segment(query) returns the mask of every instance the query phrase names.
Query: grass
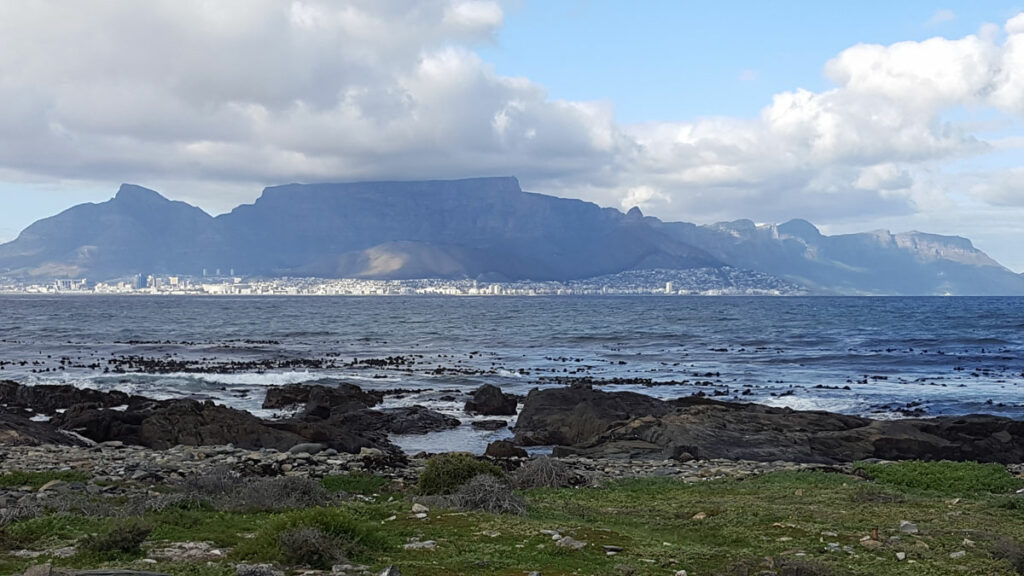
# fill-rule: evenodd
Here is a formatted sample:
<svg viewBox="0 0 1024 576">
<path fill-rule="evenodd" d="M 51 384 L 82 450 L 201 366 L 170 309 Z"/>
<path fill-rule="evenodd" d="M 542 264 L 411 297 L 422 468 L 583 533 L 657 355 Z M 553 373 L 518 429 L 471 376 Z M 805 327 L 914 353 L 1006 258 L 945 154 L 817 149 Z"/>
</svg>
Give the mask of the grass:
<svg viewBox="0 0 1024 576">
<path fill-rule="evenodd" d="M 881 484 L 917 493 L 929 493 L 948 496 L 961 496 L 985 493 L 1009 493 L 1024 488 L 1024 480 L 1011 476 L 1003 465 L 995 464 L 980 464 L 968 462 L 942 462 L 918 462 L 858 464 L 857 469 L 864 472 L 872 479 Z"/>
<path fill-rule="evenodd" d="M 0 488 L 16 488 L 24 486 L 28 486 L 37 489 L 50 481 L 57 480 L 66 482 L 85 481 L 89 479 L 88 475 L 81 472 L 73 471 L 58 471 L 36 472 L 13 471 L 0 474 Z"/>
<path fill-rule="evenodd" d="M 343 556 L 378 571 L 391 563 L 400 566 L 403 575 L 468 574 L 511 576 L 538 569 L 546 576 L 577 574 L 654 576 L 685 569 L 692 576 L 760 574 L 770 566 L 779 574 L 818 576 L 989 574 L 1008 576 L 1024 572 L 1024 497 L 1013 494 L 1021 482 L 999 467 L 966 463 L 912 463 L 858 465 L 859 476 L 813 471 L 773 473 L 757 477 L 686 484 L 672 479 L 658 478 L 610 482 L 602 488 L 540 488 L 520 492 L 528 506 L 523 516 L 445 510 L 434 506 L 425 519 L 410 515 L 411 503 L 399 496 L 347 500 L 335 506 L 277 512 L 243 513 L 184 506 L 146 514 L 143 521 L 154 528 L 147 542 L 208 540 L 230 551 L 228 560 L 207 564 L 157 564 L 140 568 L 135 556 L 101 559 L 87 555 L 53 562 L 78 568 L 115 567 L 160 571 L 177 576 L 218 576 L 230 574 L 230 562 L 299 562 L 284 548 L 296 534 L 319 534 Z M 110 532 L 115 520 L 49 516 L 12 523 L 0 537 L 22 548 L 38 549 L 73 543 L 84 534 Z M 364 473 L 324 479 L 326 489 L 367 494 L 379 493 L 385 480 Z M 561 548 L 541 530 L 554 530 L 588 544 L 581 551 Z M 35 561 L 0 555 L 0 574 L 16 573 Z M 406 550 L 402 544 L 416 540 L 437 542 L 434 550 Z M 918 534 L 900 534 L 902 520 L 916 523 Z M 618 556 L 606 555 L 603 545 L 622 547 Z M 896 552 L 906 553 L 905 562 L 896 561 Z M 951 553 L 965 551 L 962 557 L 950 558 Z"/>
<path fill-rule="evenodd" d="M 348 474 L 340 475 L 330 475 L 322 478 L 321 482 L 325 489 L 331 492 L 340 492 L 352 494 L 370 495 L 381 493 L 388 484 L 388 479 L 369 473 L 361 471 L 353 471 Z"/>
</svg>

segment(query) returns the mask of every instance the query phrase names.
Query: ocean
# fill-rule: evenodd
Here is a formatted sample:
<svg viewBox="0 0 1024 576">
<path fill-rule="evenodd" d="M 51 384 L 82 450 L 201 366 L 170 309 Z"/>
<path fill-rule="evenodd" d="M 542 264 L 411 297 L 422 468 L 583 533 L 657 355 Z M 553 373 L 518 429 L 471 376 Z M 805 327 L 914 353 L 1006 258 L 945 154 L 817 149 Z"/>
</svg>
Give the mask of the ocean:
<svg viewBox="0 0 1024 576">
<path fill-rule="evenodd" d="M 784 297 L 256 297 L 0 296 L 0 377 L 27 384 L 56 383 L 123 391 L 158 398 L 187 397 L 212 400 L 268 418 L 281 415 L 260 408 L 266 386 L 335 377 L 369 389 L 391 390 L 384 407 L 420 404 L 458 417 L 465 423 L 454 431 L 392 439 L 409 452 L 463 449 L 480 453 L 488 442 L 510 435 L 509 431 L 483 432 L 468 426 L 474 418 L 462 412 L 464 394 L 488 382 L 515 394 L 585 379 L 606 390 L 630 390 L 665 399 L 701 393 L 721 399 L 888 418 L 978 413 L 1024 418 L 1024 298 Z"/>
</svg>

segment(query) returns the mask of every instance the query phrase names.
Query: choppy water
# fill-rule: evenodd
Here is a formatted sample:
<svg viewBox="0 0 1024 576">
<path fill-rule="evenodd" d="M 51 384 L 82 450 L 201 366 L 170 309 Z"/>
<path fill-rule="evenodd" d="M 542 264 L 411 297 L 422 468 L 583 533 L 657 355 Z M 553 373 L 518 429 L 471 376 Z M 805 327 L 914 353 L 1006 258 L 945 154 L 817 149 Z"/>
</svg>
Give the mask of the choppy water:
<svg viewBox="0 0 1024 576">
<path fill-rule="evenodd" d="M 207 398 L 269 417 L 260 407 L 265 386 L 335 376 L 369 388 L 418 390 L 387 398 L 386 406 L 420 403 L 470 421 L 461 410 L 463 399 L 441 400 L 450 391 L 468 391 L 488 382 L 520 395 L 537 386 L 554 386 L 567 377 L 620 382 L 604 384 L 607 390 L 633 390 L 664 398 L 698 393 L 801 409 L 820 409 L 879 417 L 900 417 L 899 409 L 917 409 L 925 415 L 987 413 L 1024 418 L 1024 298 L 896 298 L 588 297 L 584 298 L 274 297 L 199 297 L 1 296 L 0 301 L 0 377 L 27 383 L 64 383 L 137 393 L 159 398 L 187 396 Z M 465 425 L 447 434 L 395 439 L 409 450 L 461 447 L 478 450 L 488 441 L 508 432 L 480 433 Z"/>
</svg>

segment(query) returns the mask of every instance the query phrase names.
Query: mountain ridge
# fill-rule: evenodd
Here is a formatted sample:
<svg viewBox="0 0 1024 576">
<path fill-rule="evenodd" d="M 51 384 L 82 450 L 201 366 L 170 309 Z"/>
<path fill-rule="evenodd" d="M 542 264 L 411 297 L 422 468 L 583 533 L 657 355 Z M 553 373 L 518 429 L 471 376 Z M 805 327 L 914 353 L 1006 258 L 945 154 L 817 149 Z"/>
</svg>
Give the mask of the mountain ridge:
<svg viewBox="0 0 1024 576">
<path fill-rule="evenodd" d="M 152 189 L 123 183 L 114 197 L 103 203 L 78 205 L 29 225 L 16 239 L 0 246 L 0 275 L 23 278 L 84 277 L 101 280 L 143 273 L 197 275 L 204 269 L 221 269 L 254 276 L 310 276 L 388 279 L 435 278 L 473 278 L 487 281 L 546 280 L 566 281 L 633 270 L 733 267 L 752 270 L 797 283 L 822 294 L 1024 294 L 1024 276 L 1008 271 L 965 238 L 917 232 L 894 233 L 883 231 L 827 236 L 806 219 L 759 225 L 748 219 L 704 225 L 661 221 L 634 208 L 625 213 L 585 201 L 523 191 L 516 178 L 509 176 L 447 180 L 290 184 L 267 187 L 256 200 L 215 217 L 188 203 L 170 200 Z"/>
</svg>

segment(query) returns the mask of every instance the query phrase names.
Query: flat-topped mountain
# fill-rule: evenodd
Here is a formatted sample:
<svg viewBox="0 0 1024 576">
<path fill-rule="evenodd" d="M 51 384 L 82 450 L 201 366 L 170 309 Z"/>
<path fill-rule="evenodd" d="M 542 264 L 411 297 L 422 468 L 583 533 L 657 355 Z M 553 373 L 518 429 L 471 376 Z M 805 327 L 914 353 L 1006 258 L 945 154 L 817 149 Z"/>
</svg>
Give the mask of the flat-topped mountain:
<svg viewBox="0 0 1024 576">
<path fill-rule="evenodd" d="M 704 226 L 645 217 L 637 208 L 626 213 L 587 202 L 522 191 L 515 177 L 436 181 L 291 184 L 266 188 L 256 201 L 214 218 L 194 206 L 169 200 L 154 191 L 125 183 L 112 200 L 97 204 L 83 204 L 32 224 L 15 240 L 0 246 L 0 275 L 18 278 L 85 277 L 97 281 L 139 274 L 197 274 L 218 269 L 253 276 L 303 276 L 393 279 L 428 278 L 471 278 L 489 281 L 581 279 L 632 270 L 736 267 L 760 272 L 801 284 L 816 293 L 863 294 L 1024 294 L 1024 277 L 1007 270 L 963 238 L 917 233 L 891 234 L 885 231 L 826 237 L 811 223 L 796 219 L 780 225 L 758 225 L 746 220 Z"/>
</svg>

